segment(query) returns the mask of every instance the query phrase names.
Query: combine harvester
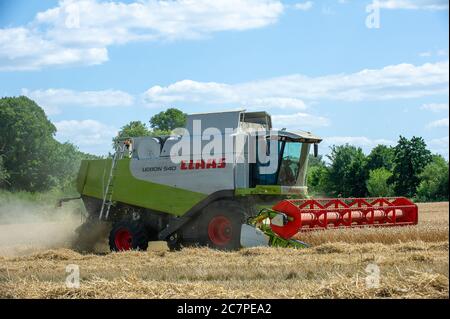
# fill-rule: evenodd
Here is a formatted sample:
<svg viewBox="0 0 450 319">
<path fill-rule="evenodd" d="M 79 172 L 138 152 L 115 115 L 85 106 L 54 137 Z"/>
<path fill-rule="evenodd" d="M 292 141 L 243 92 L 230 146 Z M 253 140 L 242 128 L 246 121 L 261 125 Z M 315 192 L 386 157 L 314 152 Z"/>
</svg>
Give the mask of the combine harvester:
<svg viewBox="0 0 450 319">
<path fill-rule="evenodd" d="M 418 210 L 416 205 L 406 198 L 359 198 L 311 199 L 307 197 L 306 172 L 311 145 L 316 157 L 321 139 L 308 132 L 290 132 L 283 130 L 273 131 L 270 115 L 265 112 L 247 112 L 243 110 L 226 112 L 188 115 L 185 130 L 179 134 L 157 137 L 137 137 L 121 140 L 116 146 L 116 151 L 112 159 L 82 161 L 77 181 L 77 187 L 88 213 L 87 221 L 78 228 L 79 238 L 76 245 L 79 250 L 88 251 L 104 232 L 109 230 L 109 243 L 111 250 L 118 251 L 134 249 L 146 250 L 149 241 L 166 241 L 171 249 L 178 249 L 184 246 L 203 245 L 218 249 L 229 250 L 255 246 L 307 247 L 307 244 L 292 238 L 300 232 L 320 229 L 374 226 L 394 226 L 415 225 L 418 221 Z M 213 148 L 216 154 L 211 156 L 211 152 Z M 61 203 L 71 199 L 61 199 Z M 204 139 L 197 138 L 200 133 Z"/>
</svg>

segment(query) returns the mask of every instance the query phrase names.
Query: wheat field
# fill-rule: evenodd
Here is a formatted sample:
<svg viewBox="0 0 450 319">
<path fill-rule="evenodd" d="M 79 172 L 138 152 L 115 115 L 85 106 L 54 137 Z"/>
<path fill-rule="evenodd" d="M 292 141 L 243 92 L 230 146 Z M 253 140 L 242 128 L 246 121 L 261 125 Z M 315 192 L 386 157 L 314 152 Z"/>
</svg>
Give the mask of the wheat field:
<svg viewBox="0 0 450 319">
<path fill-rule="evenodd" d="M 307 249 L 259 248 L 243 249 L 236 252 L 224 252 L 203 248 L 191 248 L 170 253 L 163 244 L 153 243 L 147 252 L 100 253 L 104 247 L 99 247 L 99 253 L 83 255 L 64 247 L 63 241 L 38 245 L 28 242 L 0 246 L 0 298 L 7 298 L 449 298 L 449 208 L 448 203 L 419 203 L 419 226 L 408 227 L 318 231 L 301 234 L 299 238 L 313 246 Z M 78 267 L 80 274 L 80 287 L 76 288 L 66 287 L 66 267 L 72 264 Z M 15 226 L 0 226 L 0 243 L 7 242 L 1 228 Z M 51 234 L 54 240 L 59 234 Z M 42 231 L 41 238 L 48 232 Z"/>
</svg>

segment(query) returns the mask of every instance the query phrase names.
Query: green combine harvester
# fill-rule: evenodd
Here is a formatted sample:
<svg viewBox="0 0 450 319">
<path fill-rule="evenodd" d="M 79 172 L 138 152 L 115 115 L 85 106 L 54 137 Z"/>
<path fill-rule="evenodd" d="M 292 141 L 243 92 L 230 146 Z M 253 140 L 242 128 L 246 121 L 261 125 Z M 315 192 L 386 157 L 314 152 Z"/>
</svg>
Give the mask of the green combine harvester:
<svg viewBox="0 0 450 319">
<path fill-rule="evenodd" d="M 289 132 L 285 130 L 273 130 L 270 115 L 265 112 L 248 112 L 240 110 L 225 112 L 188 115 L 186 127 L 169 136 L 128 138 L 118 141 L 113 158 L 100 160 L 87 160 L 82 162 L 77 180 L 77 189 L 88 213 L 85 223 L 78 228 L 79 237 L 75 245 L 81 251 L 91 250 L 94 244 L 109 231 L 109 244 L 112 251 L 134 250 L 146 250 L 150 241 L 166 241 L 170 249 L 178 249 L 184 246 L 200 245 L 225 250 L 256 246 L 306 247 L 308 245 L 294 238 L 299 231 L 322 228 L 417 224 L 417 207 L 405 198 L 349 199 L 336 199 L 314 200 L 307 197 L 306 172 L 311 145 L 316 156 L 321 139 L 308 132 Z"/>
</svg>

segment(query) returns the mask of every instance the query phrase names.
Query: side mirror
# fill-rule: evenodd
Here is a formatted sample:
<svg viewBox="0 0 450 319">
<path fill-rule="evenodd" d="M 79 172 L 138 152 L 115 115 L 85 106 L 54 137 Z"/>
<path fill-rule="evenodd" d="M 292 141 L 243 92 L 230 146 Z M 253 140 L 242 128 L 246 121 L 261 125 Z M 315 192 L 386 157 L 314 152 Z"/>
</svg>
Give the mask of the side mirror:
<svg viewBox="0 0 450 319">
<path fill-rule="evenodd" d="M 314 157 L 318 157 L 318 145 L 316 142 L 314 145 Z"/>
</svg>

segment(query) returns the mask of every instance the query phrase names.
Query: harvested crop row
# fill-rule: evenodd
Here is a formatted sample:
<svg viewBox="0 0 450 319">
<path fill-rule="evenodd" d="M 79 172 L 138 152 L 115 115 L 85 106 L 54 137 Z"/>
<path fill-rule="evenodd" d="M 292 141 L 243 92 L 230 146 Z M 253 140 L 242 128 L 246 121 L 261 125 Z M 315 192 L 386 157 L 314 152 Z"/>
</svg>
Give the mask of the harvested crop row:
<svg viewBox="0 0 450 319">
<path fill-rule="evenodd" d="M 191 248 L 171 253 L 163 246 L 153 248 L 145 252 L 132 251 L 120 253 L 82 255 L 72 250 L 63 248 L 37 251 L 32 247 L 22 250 L 20 256 L 0 257 L 0 297 L 5 298 L 251 298 L 449 298 L 448 278 L 449 256 L 448 231 L 448 204 L 421 204 L 421 223 L 416 227 L 339 230 L 305 233 L 313 247 L 306 249 L 260 248 L 244 249 L 234 252 L 225 252 L 202 248 Z M 66 288 L 66 266 L 70 264 L 78 265 L 81 279 L 79 288 Z M 375 286 L 366 284 L 375 268 L 380 272 Z"/>
<path fill-rule="evenodd" d="M 367 243 L 358 245 L 342 243 L 325 244 L 306 250 L 263 248 L 244 249 L 238 252 L 221 252 L 203 248 L 184 249 L 180 252 L 157 251 L 116 253 L 103 256 L 93 255 L 81 255 L 65 249 L 44 252 L 25 257 L 5 258 L 1 261 L 0 276 L 0 297 L 51 298 L 81 297 L 98 298 L 179 298 L 183 297 L 244 298 L 254 297 L 295 298 L 362 297 L 431 297 L 443 298 L 448 297 L 448 243 L 409 242 L 401 244 L 388 245 Z M 69 264 L 76 264 L 80 266 L 81 284 L 79 289 L 65 288 L 65 267 Z M 376 265 L 380 271 L 379 287 L 369 289 L 365 282 L 367 265 Z"/>
</svg>

